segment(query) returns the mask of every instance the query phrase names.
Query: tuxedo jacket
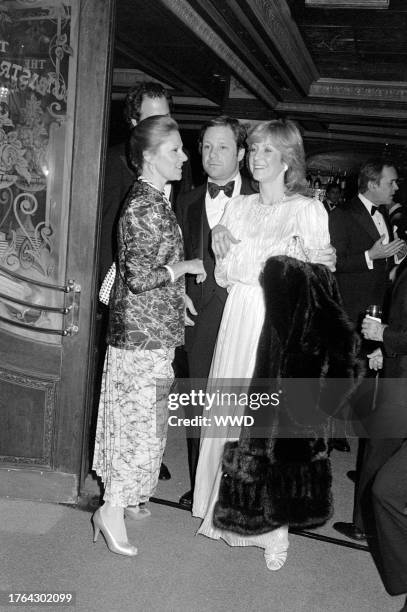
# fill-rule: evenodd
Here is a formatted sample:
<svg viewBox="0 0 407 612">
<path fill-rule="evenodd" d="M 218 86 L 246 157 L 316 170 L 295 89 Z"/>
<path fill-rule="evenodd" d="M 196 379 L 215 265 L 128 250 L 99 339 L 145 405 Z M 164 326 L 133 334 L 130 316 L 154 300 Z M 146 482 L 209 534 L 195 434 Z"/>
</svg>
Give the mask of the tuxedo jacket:
<svg viewBox="0 0 407 612">
<path fill-rule="evenodd" d="M 406 408 L 407 386 L 407 264 L 403 264 L 392 290 L 388 324 L 384 331 L 382 349 L 384 356 L 382 375 L 379 380 L 378 392 L 374 410 L 363 423 L 367 439 L 356 494 L 356 504 L 354 514 L 354 520 L 358 527 L 368 531 L 372 527 L 368 524 L 371 520 L 371 486 L 377 473 L 400 448 L 407 437 L 407 412 Z M 386 587 L 390 586 L 389 592 L 396 592 L 392 584 L 398 582 L 399 568 L 397 557 L 388 555 L 384 548 L 381 553 L 386 563 L 386 571 L 383 577 Z M 399 541 L 400 559 L 404 555 L 403 540 L 399 539 L 399 523 L 390 519 L 390 531 L 394 531 L 396 541 Z M 399 476 L 396 471 L 392 477 L 396 491 L 400 488 Z"/>
<path fill-rule="evenodd" d="M 194 276 L 188 276 L 186 282 L 186 292 L 193 302 L 198 314 L 195 320 L 195 326 L 186 328 L 185 348 L 190 354 L 192 350 L 200 362 L 199 373 L 191 376 L 208 377 L 204 374 L 208 367 L 205 363 L 210 365 L 222 314 L 224 304 L 227 297 L 227 291 L 216 283 L 214 276 L 215 258 L 211 248 L 211 233 L 208 222 L 205 206 L 207 182 L 192 191 L 179 197 L 177 201 L 177 216 L 183 235 L 186 260 L 197 258 L 202 259 L 207 275 L 205 282 L 201 284 L 197 284 Z M 242 175 L 242 184 L 240 194 L 249 195 L 255 192 L 251 181 Z M 196 371 L 192 366 L 192 372 Z"/>
<path fill-rule="evenodd" d="M 377 405 L 377 429 L 382 437 L 407 437 L 407 412 L 406 408 L 407 388 L 407 265 L 404 261 L 400 270 L 391 292 L 391 297 L 388 324 L 384 331 L 383 338 L 383 349 L 384 354 L 383 375 L 379 389 Z M 383 412 L 384 422 L 379 418 Z"/>
<path fill-rule="evenodd" d="M 370 249 L 380 236 L 371 216 L 359 197 L 355 197 L 349 204 L 346 209 L 337 208 L 329 214 L 329 228 L 331 240 L 331 244 L 335 247 L 337 256 L 336 271 L 336 276 L 346 311 L 356 326 L 360 316 L 370 304 L 383 305 L 385 294 L 389 286 L 388 275 L 390 266 L 394 264 L 394 260 L 377 259 L 373 261 L 373 269 L 368 269 L 364 252 Z M 389 239 L 392 239 L 391 229 L 388 225 Z"/>
</svg>

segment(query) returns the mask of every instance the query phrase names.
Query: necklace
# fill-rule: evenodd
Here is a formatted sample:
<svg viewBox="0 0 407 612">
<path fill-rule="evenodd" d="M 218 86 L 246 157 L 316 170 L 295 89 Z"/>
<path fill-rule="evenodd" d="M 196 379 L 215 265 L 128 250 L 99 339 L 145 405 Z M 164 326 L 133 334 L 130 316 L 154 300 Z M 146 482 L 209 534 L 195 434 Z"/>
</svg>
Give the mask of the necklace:
<svg viewBox="0 0 407 612">
<path fill-rule="evenodd" d="M 286 194 L 282 194 L 284 195 L 279 199 L 267 202 L 264 202 L 263 198 L 261 194 L 259 194 L 259 200 L 258 200 L 260 205 L 263 206 L 271 207 L 278 206 L 284 202 L 286 198 Z"/>
</svg>

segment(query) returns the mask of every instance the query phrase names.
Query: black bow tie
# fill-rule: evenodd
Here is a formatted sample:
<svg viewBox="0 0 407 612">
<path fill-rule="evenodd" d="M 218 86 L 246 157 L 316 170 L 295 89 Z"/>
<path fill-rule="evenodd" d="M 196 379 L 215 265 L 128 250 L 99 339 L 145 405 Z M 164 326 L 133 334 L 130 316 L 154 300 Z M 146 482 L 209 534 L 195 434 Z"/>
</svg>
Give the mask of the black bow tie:
<svg viewBox="0 0 407 612">
<path fill-rule="evenodd" d="M 216 197 L 222 189 L 227 197 L 231 197 L 233 193 L 235 181 L 231 181 L 226 184 L 227 185 L 221 186 L 211 182 L 208 182 L 208 192 L 210 196 L 212 199 Z"/>
<path fill-rule="evenodd" d="M 380 211 L 379 207 L 373 206 L 371 208 L 371 216 L 373 216 L 376 212 L 380 212 Z"/>
</svg>

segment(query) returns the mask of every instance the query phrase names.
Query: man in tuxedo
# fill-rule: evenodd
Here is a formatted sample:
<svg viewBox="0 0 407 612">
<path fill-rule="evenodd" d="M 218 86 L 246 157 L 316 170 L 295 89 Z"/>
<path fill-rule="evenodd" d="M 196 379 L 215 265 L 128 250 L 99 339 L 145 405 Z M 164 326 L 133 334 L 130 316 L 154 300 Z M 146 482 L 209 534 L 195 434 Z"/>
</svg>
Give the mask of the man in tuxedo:
<svg viewBox="0 0 407 612">
<path fill-rule="evenodd" d="M 381 348 L 376 351 L 376 367 L 383 366 L 383 376 L 380 380 L 376 408 L 367 424 L 367 430 L 370 437 L 366 442 L 366 449 L 362 466 L 360 479 L 364 489 L 364 519 L 370 529 L 378 537 L 371 543 L 371 550 L 387 591 L 392 595 L 407 594 L 407 412 L 406 408 L 407 388 L 407 267 L 405 260 L 400 266 L 392 291 L 388 325 L 365 317 L 362 326 L 362 333 L 365 338 L 380 343 Z M 402 610 L 407 610 L 407 604 Z"/>
<path fill-rule="evenodd" d="M 186 330 L 185 346 L 190 378 L 206 379 L 208 378 L 219 327 L 228 291 L 216 284 L 214 276 L 215 260 L 211 247 L 210 230 L 219 223 L 226 206 L 232 198 L 240 194 L 251 194 L 255 191 L 249 179 L 241 175 L 239 168 L 244 159 L 245 151 L 246 129 L 237 119 L 221 116 L 211 120 L 203 126 L 200 136 L 200 147 L 203 168 L 208 177 L 204 184 L 179 198 L 177 202 L 178 217 L 183 234 L 186 259 L 198 257 L 203 260 L 207 276 L 204 284 L 198 285 L 192 277 L 187 277 L 187 294 L 191 301 L 190 308 L 191 318 Z M 192 499 L 199 453 L 199 429 L 195 428 L 195 437 L 187 437 L 188 457 L 191 485 L 191 489 L 180 498 L 180 504 L 189 509 L 192 505 Z"/>
<path fill-rule="evenodd" d="M 333 183 L 329 183 L 326 188 L 326 196 L 323 201 L 324 206 L 327 212 L 330 213 L 338 206 L 341 200 L 342 195 L 340 185 Z"/>
<path fill-rule="evenodd" d="M 363 164 L 360 170 L 358 182 L 359 194 L 351 201 L 346 209 L 337 208 L 329 214 L 329 226 L 331 241 L 337 252 L 337 280 L 346 310 L 356 328 L 359 328 L 361 316 L 369 305 L 375 304 L 382 307 L 389 284 L 389 273 L 394 264 L 394 256 L 403 250 L 404 242 L 398 239 L 393 240 L 391 230 L 378 206 L 390 203 L 398 188 L 397 183 L 398 176 L 395 167 L 389 162 L 385 162 L 379 159 L 370 159 Z M 334 528 L 341 533 L 355 540 L 365 539 L 362 515 L 362 504 L 363 490 L 359 485 L 360 464 L 364 453 L 364 445 L 360 444 L 358 453 L 353 522 L 349 523 L 340 522 L 334 524 Z M 367 416 L 371 408 L 374 390 L 373 379 L 366 379 L 352 400 L 352 410 L 361 418 Z M 367 344 L 361 348 L 364 356 L 373 348 L 371 344 Z"/>
<path fill-rule="evenodd" d="M 382 306 L 388 283 L 388 271 L 394 264 L 394 255 L 403 248 L 402 240 L 392 240 L 392 234 L 385 218 L 378 208 L 391 202 L 398 188 L 397 184 L 398 174 L 393 164 L 374 159 L 364 162 L 360 170 L 358 183 L 359 193 L 349 204 L 346 210 L 337 208 L 329 215 L 329 226 L 331 241 L 337 252 L 337 267 L 336 275 L 346 310 L 355 325 L 358 326 L 361 313 L 371 304 Z"/>
</svg>

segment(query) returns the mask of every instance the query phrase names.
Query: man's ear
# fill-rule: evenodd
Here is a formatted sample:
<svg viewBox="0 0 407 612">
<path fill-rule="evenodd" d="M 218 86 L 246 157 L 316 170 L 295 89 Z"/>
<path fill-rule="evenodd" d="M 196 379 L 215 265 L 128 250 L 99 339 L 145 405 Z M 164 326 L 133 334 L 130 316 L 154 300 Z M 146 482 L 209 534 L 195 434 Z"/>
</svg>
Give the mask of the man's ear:
<svg viewBox="0 0 407 612">
<path fill-rule="evenodd" d="M 379 185 L 376 181 L 373 180 L 369 180 L 367 186 L 369 191 L 372 191 L 380 186 Z"/>
<path fill-rule="evenodd" d="M 245 150 L 244 148 L 240 148 L 238 151 L 238 153 L 237 158 L 240 163 L 243 159 L 245 154 Z"/>
</svg>

